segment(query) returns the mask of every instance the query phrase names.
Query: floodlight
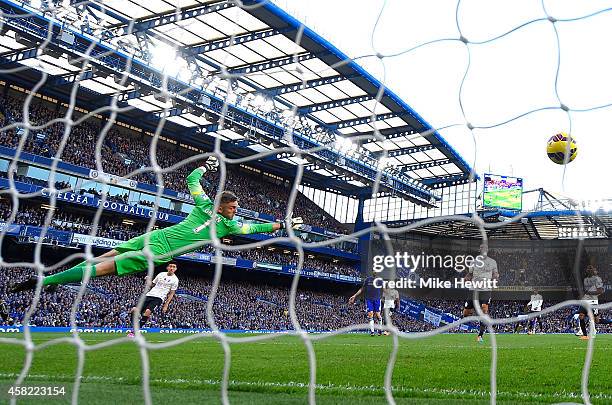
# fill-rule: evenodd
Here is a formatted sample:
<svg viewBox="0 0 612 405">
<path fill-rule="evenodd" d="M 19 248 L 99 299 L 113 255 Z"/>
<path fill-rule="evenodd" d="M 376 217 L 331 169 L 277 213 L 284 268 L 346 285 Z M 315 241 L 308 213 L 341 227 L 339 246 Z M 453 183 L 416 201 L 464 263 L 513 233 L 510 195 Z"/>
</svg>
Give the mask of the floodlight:
<svg viewBox="0 0 612 405">
<path fill-rule="evenodd" d="M 264 104 L 266 100 L 265 99 L 262 95 L 258 94 L 257 94 L 251 104 L 255 108 L 261 108 Z"/>
</svg>

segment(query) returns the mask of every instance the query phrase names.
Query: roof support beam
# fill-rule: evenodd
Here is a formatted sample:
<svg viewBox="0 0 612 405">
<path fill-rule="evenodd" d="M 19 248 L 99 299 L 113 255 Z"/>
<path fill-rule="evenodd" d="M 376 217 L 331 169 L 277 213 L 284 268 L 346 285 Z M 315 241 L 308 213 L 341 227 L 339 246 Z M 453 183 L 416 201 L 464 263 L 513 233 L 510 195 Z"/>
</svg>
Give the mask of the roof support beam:
<svg viewBox="0 0 612 405">
<path fill-rule="evenodd" d="M 96 75 L 94 69 L 90 69 L 83 72 L 77 72 L 60 75 L 55 76 L 51 82 L 51 86 L 56 86 L 71 85 L 80 78 L 80 82 L 94 78 Z"/>
<path fill-rule="evenodd" d="M 387 139 L 392 139 L 401 137 L 405 136 L 409 136 L 422 131 L 418 131 L 410 125 L 406 125 L 404 126 L 381 129 L 377 131 L 359 132 L 345 135 L 350 138 L 357 137 L 363 138 L 368 137 L 372 137 L 369 139 L 365 139 L 359 142 L 365 144 L 380 141 L 374 137 L 377 133 Z"/>
<path fill-rule="evenodd" d="M 172 107 L 174 108 L 165 109 L 153 112 L 153 114 L 158 118 L 166 117 L 164 118 L 166 118 L 178 116 L 189 113 L 193 112 L 192 111 L 191 107 Z"/>
<path fill-rule="evenodd" d="M 0 66 L 2 66 L 14 63 L 28 59 L 36 58 L 39 52 L 39 48 L 35 47 L 35 48 L 22 49 L 18 50 L 5 52 L 0 55 Z"/>
<path fill-rule="evenodd" d="M 434 188 L 441 188 L 450 186 L 455 185 L 465 184 L 469 183 L 469 174 L 459 174 L 461 175 L 438 176 L 434 178 L 422 179 L 420 181 L 421 183 Z"/>
<path fill-rule="evenodd" d="M 281 34 L 287 30 L 264 29 L 263 30 L 251 32 L 244 34 L 226 37 L 212 41 L 205 42 L 187 47 L 182 50 L 183 57 L 187 57 L 197 55 L 206 52 L 229 47 L 233 45 L 242 44 Z"/>
<path fill-rule="evenodd" d="M 111 29 L 124 28 L 128 31 L 124 33 L 127 34 L 146 31 L 150 29 L 184 20 L 201 16 L 214 12 L 233 7 L 237 4 L 233 1 L 221 1 L 211 4 L 198 4 L 180 9 L 174 9 L 167 12 L 161 13 L 155 16 L 141 19 L 133 23 L 123 23 L 110 26 Z"/>
<path fill-rule="evenodd" d="M 90 0 L 86 2 L 80 0 L 75 1 L 71 1 L 72 5 L 76 6 L 78 10 L 78 7 L 83 7 L 96 10 L 113 18 L 127 25 L 128 25 L 131 20 L 116 13 L 102 3 L 99 3 L 98 0 Z"/>
<path fill-rule="evenodd" d="M 354 76 L 349 76 L 337 75 L 318 79 L 314 79 L 303 82 L 302 81 L 297 83 L 274 87 L 266 89 L 265 91 L 268 95 L 272 97 L 280 95 L 287 93 L 316 87 L 324 85 L 331 84 L 345 80 L 349 79 Z"/>
<path fill-rule="evenodd" d="M 401 116 L 404 114 L 392 113 L 387 113 L 385 114 L 380 114 L 373 117 L 371 116 L 358 118 L 330 123 L 329 124 L 330 127 L 340 129 L 348 127 L 353 126 L 370 123 L 376 121 L 380 121 Z"/>
<path fill-rule="evenodd" d="M 149 94 L 143 94 L 146 93 L 140 90 L 128 90 L 130 91 L 125 91 L 121 92 L 116 95 L 118 101 L 124 102 L 129 100 L 138 99 L 146 96 Z"/>
<path fill-rule="evenodd" d="M 234 75 L 254 73 L 273 68 L 280 67 L 316 58 L 319 56 L 309 52 L 305 52 L 299 54 L 281 57 L 251 64 L 247 64 L 228 69 L 228 73 Z M 222 71 L 216 71 L 210 74 L 213 76 L 222 74 Z"/>
<path fill-rule="evenodd" d="M 546 216 L 546 218 L 553 222 L 557 228 L 559 228 L 563 226 L 558 222 L 554 216 Z"/>
<path fill-rule="evenodd" d="M 440 159 L 442 160 L 438 160 L 427 162 L 417 163 L 411 164 L 407 164 L 399 167 L 400 170 L 405 172 L 406 171 L 413 171 L 415 170 L 428 168 L 448 164 L 453 162 L 449 159 Z"/>
<path fill-rule="evenodd" d="M 387 151 L 387 157 L 396 157 L 408 155 L 419 152 L 424 152 L 430 150 L 437 149 L 433 144 L 424 145 L 411 147 L 410 147 Z M 375 152 L 371 152 L 374 156 L 379 157 L 383 156 L 383 151 L 379 151 Z"/>
<path fill-rule="evenodd" d="M 297 109 L 301 113 L 310 113 L 326 109 L 334 108 L 358 103 L 368 101 L 374 99 L 374 97 L 367 95 L 356 97 L 351 97 L 337 100 L 333 100 L 326 102 L 312 104 L 303 106 Z"/>
<path fill-rule="evenodd" d="M 610 238 L 610 233 L 607 227 L 606 226 L 597 215 L 593 214 L 591 217 L 593 221 L 598 226 L 602 227 L 605 233 L 606 237 Z"/>
<path fill-rule="evenodd" d="M 542 239 L 539 233 L 535 224 L 531 218 L 527 218 L 529 225 L 530 223 L 531 228 L 535 234 L 537 238 L 537 239 L 541 240 Z"/>
</svg>

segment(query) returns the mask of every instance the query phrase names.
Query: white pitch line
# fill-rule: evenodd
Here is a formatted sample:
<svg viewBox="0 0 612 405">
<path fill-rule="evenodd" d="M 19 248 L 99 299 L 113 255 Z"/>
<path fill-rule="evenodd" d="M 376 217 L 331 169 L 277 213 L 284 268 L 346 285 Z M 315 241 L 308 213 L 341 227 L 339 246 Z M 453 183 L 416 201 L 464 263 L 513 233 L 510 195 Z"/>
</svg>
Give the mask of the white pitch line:
<svg viewBox="0 0 612 405">
<path fill-rule="evenodd" d="M 488 391 L 464 389 L 423 388 L 404 387 L 392 387 L 394 392 L 421 394 L 472 395 L 487 398 L 491 395 Z M 581 398 L 581 394 L 577 392 L 556 392 L 548 393 L 526 392 L 519 391 L 513 392 L 498 391 L 497 394 L 509 397 L 532 398 L 544 398 L 548 397 L 563 398 Z M 230 380 L 228 385 L 241 386 L 293 388 L 308 388 L 308 384 L 294 381 L 284 382 L 246 381 Z M 316 389 L 321 391 L 332 390 L 340 390 L 358 392 L 383 392 L 384 388 L 376 385 L 360 386 L 347 384 L 341 385 L 327 383 L 325 384 L 316 384 Z M 160 383 L 176 385 L 185 384 L 211 386 L 221 386 L 221 380 L 209 379 L 200 380 L 196 379 L 182 379 L 150 379 L 150 383 Z M 133 380 L 119 377 L 87 375 L 82 377 L 81 382 L 107 382 L 115 384 L 119 384 Z M 58 375 L 30 374 L 25 378 L 37 380 L 52 380 L 56 379 L 69 380 L 75 379 L 73 375 Z M 612 399 L 612 395 L 606 394 L 591 394 L 591 398 L 600 399 Z M 16 378 L 19 374 L 11 373 L 0 373 L 0 378 Z"/>
<path fill-rule="evenodd" d="M 391 347 L 391 343 L 387 344 L 383 344 L 370 342 L 366 343 L 360 342 L 346 342 L 338 343 L 321 341 L 315 343 L 315 347 L 320 346 L 355 346 L 382 347 Z M 556 346 L 515 346 L 507 347 L 498 345 L 498 350 L 513 350 L 536 349 L 561 350 L 571 349 L 576 350 L 583 350 L 587 347 L 566 347 L 560 348 Z M 431 345 L 438 348 L 453 349 L 471 349 L 477 347 L 482 347 L 474 342 L 474 344 L 442 345 Z M 259 345 L 275 345 L 294 346 L 297 342 L 286 342 L 275 340 L 277 341 L 269 341 L 255 342 Z M 111 339 L 87 337 L 83 339 L 86 342 L 99 342 L 106 341 Z M 217 343 L 216 341 L 206 340 L 196 340 L 189 343 L 206 344 Z M 595 351 L 608 350 L 612 350 L 612 346 L 604 346 L 600 345 L 594 348 Z M 147 339 L 147 343 L 165 343 L 171 340 L 153 340 Z M 44 338 L 31 338 L 35 342 L 45 342 L 49 340 Z M 117 336 L 113 338 L 122 338 L 125 336 Z M 579 343 L 577 339 L 575 343 Z M 482 346 L 487 348 L 490 346 Z M 126 341 L 125 343 L 130 343 Z"/>
</svg>

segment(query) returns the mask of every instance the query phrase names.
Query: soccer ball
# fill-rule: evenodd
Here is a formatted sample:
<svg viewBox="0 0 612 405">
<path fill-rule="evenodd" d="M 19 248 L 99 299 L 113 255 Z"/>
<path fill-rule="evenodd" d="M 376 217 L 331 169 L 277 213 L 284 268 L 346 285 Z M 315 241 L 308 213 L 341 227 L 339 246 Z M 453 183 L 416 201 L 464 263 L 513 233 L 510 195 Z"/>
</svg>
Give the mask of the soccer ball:
<svg viewBox="0 0 612 405">
<path fill-rule="evenodd" d="M 577 155 L 577 145 L 575 139 L 569 135 L 563 132 L 561 132 L 549 138 L 547 145 L 547 153 L 550 160 L 557 164 L 564 164 L 566 159 L 566 153 L 570 152 L 567 161 L 568 163 L 573 161 Z M 568 141 L 569 143 L 569 149 L 568 146 Z"/>
</svg>

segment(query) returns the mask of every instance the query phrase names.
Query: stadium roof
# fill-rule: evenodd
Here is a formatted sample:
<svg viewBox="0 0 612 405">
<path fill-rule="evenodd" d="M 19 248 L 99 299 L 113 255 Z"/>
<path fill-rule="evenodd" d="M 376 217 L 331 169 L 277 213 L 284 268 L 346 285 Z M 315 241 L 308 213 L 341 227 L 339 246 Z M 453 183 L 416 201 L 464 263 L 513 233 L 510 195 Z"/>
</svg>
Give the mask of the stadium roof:
<svg viewBox="0 0 612 405">
<path fill-rule="evenodd" d="M 161 116 L 166 118 L 164 136 L 208 150 L 216 138 L 222 139 L 224 152 L 235 158 L 275 149 L 283 135 L 282 125 L 291 126 L 302 135 L 300 147 L 323 145 L 334 149 L 334 156 L 318 155 L 328 160 L 299 159 L 289 155 L 271 155 L 261 163 L 266 170 L 286 176 L 299 161 L 305 164 L 304 184 L 356 196 L 372 185 L 372 171 L 359 165 L 386 168 L 381 188 L 427 206 L 438 198 L 435 188 L 468 182 L 471 169 L 458 153 L 410 107 L 387 88 L 379 95 L 382 84 L 330 43 L 270 2 L 257 0 L 243 1 L 241 8 L 235 1 L 152 0 L 142 1 L 124 0 L 45 2 L 44 18 L 58 23 L 62 28 L 45 32 L 40 8 L 40 1 L 30 1 L 30 7 L 6 0 L 0 0 L 5 22 L 0 40 L 0 69 L 9 80 L 32 87 L 43 71 L 50 75 L 44 90 L 61 99 L 67 100 L 74 82 L 79 81 L 79 106 L 93 108 L 108 107 L 114 97 L 123 111 L 118 115 L 125 120 L 136 120 L 153 132 Z M 219 127 L 219 117 L 209 110 L 220 99 L 232 105 L 225 126 Z M 159 93 L 164 84 L 155 71 L 164 72 L 174 78 L 166 83 L 168 93 Z M 94 56 L 85 67 L 79 58 L 86 50 Z M 242 117 L 258 116 L 257 129 L 252 121 L 247 125 Z M 27 72 L 8 71 L 21 64 L 30 68 Z M 280 127 L 280 138 L 267 137 Z M 376 130 L 385 140 L 372 137 Z M 380 159 L 385 149 L 389 157 Z M 92 49 L 78 49 L 88 44 Z"/>
<path fill-rule="evenodd" d="M 487 237 L 492 239 L 533 240 L 557 239 L 600 238 L 612 239 L 612 211 L 597 211 L 555 210 L 557 211 L 539 211 L 526 213 L 519 219 L 512 218 L 516 213 L 511 214 L 500 211 L 495 211 L 482 216 L 487 224 L 492 228 L 487 229 Z M 470 222 L 466 214 L 466 221 L 451 220 L 447 221 L 443 220 L 418 227 L 410 232 L 433 237 L 441 237 L 475 239 L 482 239 L 480 229 Z M 390 227 L 405 226 L 418 220 L 411 221 L 397 221 L 386 223 Z"/>
</svg>

